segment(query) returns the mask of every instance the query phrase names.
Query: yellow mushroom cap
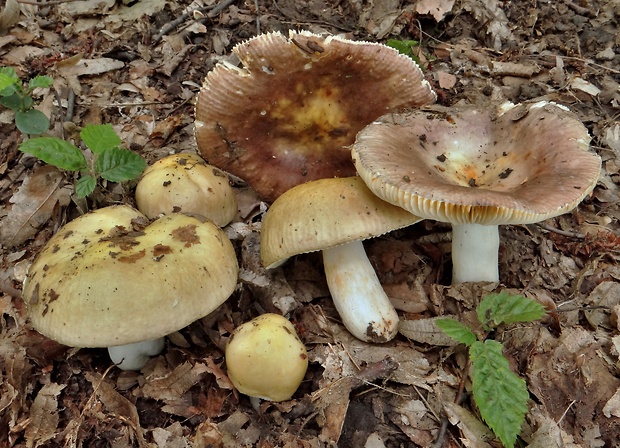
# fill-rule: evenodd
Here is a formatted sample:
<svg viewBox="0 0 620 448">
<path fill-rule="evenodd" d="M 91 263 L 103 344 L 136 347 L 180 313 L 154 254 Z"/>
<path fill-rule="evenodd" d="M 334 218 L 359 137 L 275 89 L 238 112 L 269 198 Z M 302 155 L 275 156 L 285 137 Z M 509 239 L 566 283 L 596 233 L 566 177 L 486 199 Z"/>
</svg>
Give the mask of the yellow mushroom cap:
<svg viewBox="0 0 620 448">
<path fill-rule="evenodd" d="M 514 106 L 510 104 L 482 110 L 471 107 L 448 108 L 436 106 L 406 113 L 385 115 L 361 131 L 352 147 L 352 156 L 359 175 L 373 192 L 384 200 L 404 208 L 421 217 L 456 224 L 474 224 L 489 225 L 533 223 L 557 216 L 571 210 L 593 190 L 600 174 L 601 158 L 589 150 L 590 137 L 586 128 L 566 107 L 545 101 Z"/>
<path fill-rule="evenodd" d="M 237 282 L 238 267 L 234 248 L 221 229 L 211 222 L 180 214 L 167 215 L 151 223 L 138 211 L 125 205 L 104 208 L 85 214 L 62 227 L 49 241 L 30 268 L 23 289 L 23 297 L 34 328 L 46 336 L 66 345 L 77 347 L 107 347 L 132 343 L 165 336 L 212 312 L 232 294 Z"/>
<path fill-rule="evenodd" d="M 399 207 L 395 206 L 380 199 L 368 189 L 360 177 L 354 176 L 345 178 L 332 178 L 316 180 L 299 185 L 287 191 L 272 204 L 263 218 L 260 247 L 263 265 L 269 268 L 294 255 L 323 250 L 349 242 L 367 239 L 416 223 L 422 219 Z"/>
<path fill-rule="evenodd" d="M 240 392 L 249 396 L 274 401 L 282 401 L 290 399 L 300 385 L 305 375 L 308 364 L 308 358 L 305 346 L 299 338 L 292 324 L 283 316 L 275 314 L 264 314 L 237 327 L 232 334 L 227 345 L 225 354 L 228 376 L 234 385 Z"/>
<path fill-rule="evenodd" d="M 137 185 L 135 195 L 138 209 L 152 220 L 162 214 L 177 212 L 200 215 L 208 218 L 221 227 L 227 225 L 234 217 L 237 211 L 237 202 L 232 188 L 229 183 L 227 174 L 215 167 L 207 164 L 202 158 L 195 154 L 176 154 L 162 158 L 146 169 Z"/>
<path fill-rule="evenodd" d="M 388 112 L 435 102 L 435 94 L 417 64 L 410 58 L 385 45 L 376 43 L 353 41 L 338 37 L 291 31 L 288 38 L 278 32 L 263 34 L 235 46 L 232 51 L 240 60 L 242 68 L 222 62 L 209 72 L 197 97 L 195 113 L 195 134 L 199 150 L 208 162 L 245 180 L 261 197 L 270 202 L 295 185 L 320 178 L 350 176 L 356 174 L 347 146 L 353 143 L 357 132 L 380 116 Z"/>
</svg>

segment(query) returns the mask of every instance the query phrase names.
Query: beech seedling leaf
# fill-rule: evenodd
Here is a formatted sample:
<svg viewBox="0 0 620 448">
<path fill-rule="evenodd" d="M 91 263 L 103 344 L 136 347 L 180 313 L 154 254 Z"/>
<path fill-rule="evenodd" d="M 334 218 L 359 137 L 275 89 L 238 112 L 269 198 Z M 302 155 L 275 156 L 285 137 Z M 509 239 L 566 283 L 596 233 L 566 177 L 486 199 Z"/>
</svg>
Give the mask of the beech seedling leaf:
<svg viewBox="0 0 620 448">
<path fill-rule="evenodd" d="M 476 310 L 479 321 L 488 329 L 495 327 L 503 323 L 528 322 L 541 318 L 545 313 L 544 307 L 539 303 L 535 301 L 524 297 L 520 295 L 513 295 L 504 291 L 497 294 L 491 294 L 485 297 L 480 303 Z"/>
<path fill-rule="evenodd" d="M 137 178 L 143 172 L 146 167 L 146 162 L 138 154 L 126 149 L 116 147 L 104 150 L 99 156 L 96 161 L 96 170 L 103 179 L 114 182 L 122 182 Z"/>
<path fill-rule="evenodd" d="M 76 181 L 75 186 L 75 191 L 77 196 L 81 198 L 88 196 L 95 190 L 96 184 L 96 179 L 91 175 L 85 174 Z"/>
<path fill-rule="evenodd" d="M 85 145 L 96 155 L 100 155 L 105 151 L 117 147 L 121 144 L 121 140 L 110 124 L 101 124 L 99 125 L 88 125 L 84 127 L 80 133 L 80 136 Z"/>
<path fill-rule="evenodd" d="M 85 157 L 77 147 L 67 141 L 51 137 L 40 137 L 27 140 L 20 145 L 18 149 L 23 152 L 35 156 L 44 162 L 62 169 L 70 171 L 79 171 L 87 168 Z"/>
<path fill-rule="evenodd" d="M 476 335 L 472 332 L 470 328 L 458 321 L 453 319 L 436 319 L 435 323 L 442 331 L 459 342 L 467 346 L 471 346 L 477 339 Z"/>
<path fill-rule="evenodd" d="M 472 386 L 474 399 L 483 419 L 506 447 L 510 448 L 514 447 L 517 436 L 520 432 L 527 410 L 527 402 L 529 398 L 526 382 L 510 370 L 508 361 L 503 355 L 503 345 L 495 340 L 487 340 L 483 343 L 476 340 L 470 347 L 470 358 L 473 366 L 472 377 Z"/>
</svg>

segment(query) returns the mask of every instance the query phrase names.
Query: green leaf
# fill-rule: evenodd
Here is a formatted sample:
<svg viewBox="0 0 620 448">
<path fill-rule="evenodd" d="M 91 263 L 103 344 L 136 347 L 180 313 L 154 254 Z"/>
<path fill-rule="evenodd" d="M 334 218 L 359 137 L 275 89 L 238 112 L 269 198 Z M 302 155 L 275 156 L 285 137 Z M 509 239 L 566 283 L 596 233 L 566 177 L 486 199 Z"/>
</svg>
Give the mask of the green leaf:
<svg viewBox="0 0 620 448">
<path fill-rule="evenodd" d="M 62 169 L 70 171 L 79 171 L 87 168 L 85 157 L 79 149 L 67 141 L 52 137 L 39 137 L 24 141 L 18 148 L 20 151 L 33 155 L 46 163 L 50 164 Z"/>
<path fill-rule="evenodd" d="M 0 104 L 1 104 L 9 109 L 16 111 L 24 111 L 28 109 L 32 104 L 32 99 L 28 96 L 17 92 L 6 96 L 0 97 Z"/>
<path fill-rule="evenodd" d="M 24 112 L 18 110 L 15 114 L 15 122 L 17 127 L 22 133 L 32 135 L 38 135 L 47 131 L 50 127 L 50 121 L 44 113 L 35 109 L 30 109 Z"/>
<path fill-rule="evenodd" d="M 10 67 L 0 67 L 0 74 L 8 76 L 12 80 L 11 84 L 3 89 L 0 89 L 0 96 L 9 96 L 13 94 L 19 90 L 21 90 L 21 82 L 14 69 Z"/>
<path fill-rule="evenodd" d="M 476 340 L 470 347 L 470 358 L 473 364 L 472 379 L 473 394 L 475 402 L 479 409 L 483 419 L 505 446 L 509 448 L 513 448 L 527 412 L 527 402 L 529 398 L 526 382 L 510 370 L 508 361 L 503 355 L 503 345 L 495 340 L 487 340 L 483 343 Z"/>
<path fill-rule="evenodd" d="M 419 45 L 419 42 L 414 40 L 407 40 L 387 39 L 386 45 L 395 49 L 400 53 L 411 57 L 413 54 L 412 47 Z"/>
<path fill-rule="evenodd" d="M 545 309 L 541 304 L 533 300 L 524 297 L 520 295 L 512 295 L 504 291 L 498 294 L 490 294 L 483 299 L 477 308 L 477 314 L 479 320 L 487 330 L 491 327 L 496 327 L 503 323 L 528 322 L 539 319 L 545 315 Z"/>
<path fill-rule="evenodd" d="M 81 198 L 88 196 L 95 190 L 96 184 L 96 180 L 93 176 L 86 174 L 79 178 L 76 182 L 75 187 L 76 195 Z"/>
<path fill-rule="evenodd" d="M 438 327 L 445 333 L 449 336 L 461 343 L 467 346 L 471 346 L 477 339 L 476 335 L 472 332 L 470 328 L 459 322 L 453 319 L 436 319 L 435 322 Z"/>
<path fill-rule="evenodd" d="M 29 81 L 29 90 L 33 90 L 36 88 L 46 88 L 51 86 L 53 82 L 53 78 L 46 76 L 36 76 Z"/>
<path fill-rule="evenodd" d="M 117 147 L 121 144 L 121 140 L 110 124 L 94 125 L 91 124 L 84 127 L 80 133 L 82 140 L 94 154 L 99 155 L 105 151 Z"/>
<path fill-rule="evenodd" d="M 5 73 L 0 73 L 0 91 L 2 91 L 14 85 L 16 80 L 9 75 Z"/>
<path fill-rule="evenodd" d="M 97 173 L 104 179 L 114 182 L 122 182 L 137 178 L 143 172 L 147 165 L 145 161 L 137 154 L 126 149 L 116 147 L 104 150 L 97 159 L 95 165 Z"/>
<path fill-rule="evenodd" d="M 19 80 L 19 78 L 16 73 L 14 69 L 11 67 L 3 66 L 5 67 L 0 67 L 0 74 L 4 74 L 9 76 L 15 80 Z"/>
</svg>

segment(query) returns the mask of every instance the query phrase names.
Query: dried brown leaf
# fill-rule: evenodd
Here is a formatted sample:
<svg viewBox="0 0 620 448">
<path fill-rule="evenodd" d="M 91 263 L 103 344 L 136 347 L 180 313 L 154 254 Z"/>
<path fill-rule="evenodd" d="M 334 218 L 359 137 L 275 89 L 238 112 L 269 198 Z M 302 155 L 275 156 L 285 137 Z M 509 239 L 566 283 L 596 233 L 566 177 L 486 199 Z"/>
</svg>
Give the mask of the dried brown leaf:
<svg viewBox="0 0 620 448">
<path fill-rule="evenodd" d="M 415 11 L 420 14 L 431 14 L 438 23 L 452 10 L 455 2 L 454 0 L 421 0 L 416 3 Z"/>
<path fill-rule="evenodd" d="M 29 448 L 41 446 L 56 435 L 59 421 L 58 406 L 58 396 L 65 386 L 53 382 L 43 386 L 34 399 L 29 415 L 30 422 L 25 431 L 26 447 Z"/>
<path fill-rule="evenodd" d="M 174 369 L 173 371 L 161 378 L 147 379 L 147 383 L 143 386 L 142 391 L 146 397 L 167 401 L 179 399 L 194 385 L 203 379 L 209 369 L 205 364 L 197 364 L 193 365 L 189 362 L 185 362 Z"/>
<path fill-rule="evenodd" d="M 429 318 L 414 320 L 401 320 L 399 324 L 399 332 L 410 340 L 437 346 L 455 346 L 459 344 L 459 342 L 445 334 L 434 322 L 439 318 L 435 317 L 433 318 Z M 450 318 L 458 320 L 458 317 L 450 315 L 445 315 L 440 318 Z"/>
<path fill-rule="evenodd" d="M 33 174 L 27 177 L 17 192 L 10 201 L 13 205 L 7 216 L 1 221 L 0 236 L 0 243 L 7 246 L 15 246 L 21 244 L 34 236 L 40 227 L 50 219 L 57 204 L 64 206 L 69 205 L 71 189 L 63 185 L 64 175 L 56 168 L 47 164 L 35 170 Z"/>
<path fill-rule="evenodd" d="M 461 429 L 463 437 L 461 441 L 466 447 L 477 448 L 492 448 L 487 442 L 496 438 L 490 429 L 470 412 L 457 404 L 448 402 L 444 404 L 444 409 L 451 424 L 456 425 Z"/>
<path fill-rule="evenodd" d="M 94 372 L 86 371 L 84 374 L 87 380 L 91 383 L 96 395 L 103 405 L 105 411 L 122 418 L 122 420 L 128 423 L 131 429 L 136 436 L 140 447 L 144 447 L 149 446 L 144 439 L 144 432 L 140 424 L 139 418 L 136 406 L 130 401 L 117 392 L 113 384 L 109 383 L 102 375 Z"/>
</svg>

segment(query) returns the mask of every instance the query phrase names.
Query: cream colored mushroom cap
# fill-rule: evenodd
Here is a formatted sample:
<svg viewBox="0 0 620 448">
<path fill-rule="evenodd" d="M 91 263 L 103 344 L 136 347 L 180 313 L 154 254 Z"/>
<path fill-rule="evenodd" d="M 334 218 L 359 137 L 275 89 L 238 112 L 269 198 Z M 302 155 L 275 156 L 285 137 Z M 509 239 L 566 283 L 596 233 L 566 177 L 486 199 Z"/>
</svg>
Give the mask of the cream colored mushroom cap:
<svg viewBox="0 0 620 448">
<path fill-rule="evenodd" d="M 136 188 L 135 197 L 138 209 L 152 220 L 162 214 L 181 212 L 189 214 L 197 214 L 208 218 L 221 227 L 227 225 L 234 217 L 237 211 L 237 204 L 235 196 L 226 173 L 215 167 L 207 164 L 202 158 L 195 154 L 175 154 L 163 158 L 157 161 L 145 170 Z"/>
<path fill-rule="evenodd" d="M 308 358 L 306 348 L 297 335 L 294 326 L 283 316 L 269 313 L 260 316 L 237 327 L 231 336 L 226 348 L 226 363 L 228 376 L 234 385 L 240 392 L 252 397 L 275 401 L 281 401 L 290 399 L 302 382 L 308 366 Z"/>
<path fill-rule="evenodd" d="M 590 137 L 586 128 L 566 107 L 547 102 L 506 106 L 479 110 L 469 107 L 446 108 L 438 106 L 403 114 L 388 114 L 362 130 L 352 148 L 352 156 L 359 175 L 376 195 L 421 217 L 458 224 L 473 223 L 486 225 L 534 223 L 559 215 L 571 210 L 593 190 L 600 173 L 601 159 L 589 150 Z"/>
<path fill-rule="evenodd" d="M 291 31 L 288 37 L 276 32 L 259 35 L 234 47 L 233 52 L 241 60 L 242 68 L 225 63 L 219 64 L 206 76 L 203 87 L 197 96 L 195 114 L 195 135 L 201 155 L 210 163 L 245 180 L 261 197 L 270 202 L 295 185 L 320 178 L 353 176 L 355 172 L 347 146 L 353 143 L 358 131 L 385 113 L 435 102 L 435 94 L 414 60 L 383 44 L 348 40 L 338 37 Z"/>
<path fill-rule="evenodd" d="M 125 205 L 104 208 L 85 214 L 62 227 L 49 241 L 31 266 L 22 291 L 33 327 L 42 334 L 63 344 L 76 347 L 108 347 L 158 338 L 175 331 L 212 312 L 232 294 L 237 282 L 238 267 L 234 249 L 222 230 L 211 222 L 180 214 L 167 215 L 151 223 L 139 211 Z"/>
<path fill-rule="evenodd" d="M 370 191 L 359 176 L 344 178 L 333 178 L 311 181 L 293 188 L 282 195 L 273 203 L 266 213 L 262 222 L 260 246 L 262 263 L 269 268 L 294 255 L 326 249 L 349 242 L 363 240 L 384 234 L 391 231 L 411 225 L 422 219 L 404 210 L 381 200 Z"/>
</svg>

